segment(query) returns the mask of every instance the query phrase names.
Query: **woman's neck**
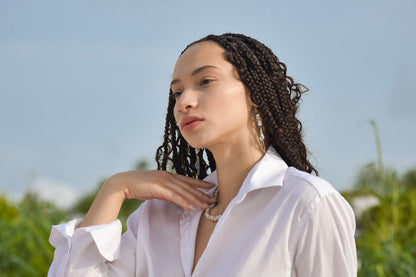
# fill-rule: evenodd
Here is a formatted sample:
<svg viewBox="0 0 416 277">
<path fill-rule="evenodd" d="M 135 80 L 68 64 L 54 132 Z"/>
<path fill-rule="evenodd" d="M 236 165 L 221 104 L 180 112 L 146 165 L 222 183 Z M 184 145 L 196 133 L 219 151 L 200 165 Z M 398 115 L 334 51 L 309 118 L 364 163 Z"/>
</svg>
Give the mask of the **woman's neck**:
<svg viewBox="0 0 416 277">
<path fill-rule="evenodd" d="M 231 146 L 226 148 L 216 149 L 211 150 L 216 162 L 216 167 L 219 192 L 219 200 L 215 209 L 221 213 L 222 213 L 231 201 L 238 193 L 244 180 L 249 172 L 257 162 L 261 159 L 264 154 L 262 150 L 257 147 L 241 147 Z"/>
</svg>

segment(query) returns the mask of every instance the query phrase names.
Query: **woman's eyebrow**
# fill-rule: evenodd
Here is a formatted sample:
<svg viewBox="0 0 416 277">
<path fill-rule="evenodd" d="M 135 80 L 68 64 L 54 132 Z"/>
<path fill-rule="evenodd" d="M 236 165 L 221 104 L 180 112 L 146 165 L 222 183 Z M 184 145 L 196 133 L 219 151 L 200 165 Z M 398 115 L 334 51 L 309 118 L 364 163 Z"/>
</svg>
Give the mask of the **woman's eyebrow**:
<svg viewBox="0 0 416 277">
<path fill-rule="evenodd" d="M 218 67 L 211 65 L 204 65 L 206 66 L 202 66 L 198 68 L 193 71 L 192 71 L 191 75 L 193 76 L 205 70 L 210 68 L 214 68 L 218 69 Z M 172 86 L 174 84 L 179 82 L 181 80 L 177 79 L 175 79 L 171 81 L 170 86 Z"/>
</svg>

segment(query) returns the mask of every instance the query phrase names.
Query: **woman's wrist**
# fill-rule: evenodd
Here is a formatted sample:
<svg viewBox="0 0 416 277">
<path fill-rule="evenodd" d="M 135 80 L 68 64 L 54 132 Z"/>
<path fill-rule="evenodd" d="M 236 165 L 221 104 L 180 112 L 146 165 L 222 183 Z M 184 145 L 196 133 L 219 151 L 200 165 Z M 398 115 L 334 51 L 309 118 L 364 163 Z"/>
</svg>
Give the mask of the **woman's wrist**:
<svg viewBox="0 0 416 277">
<path fill-rule="evenodd" d="M 114 175 L 113 175 L 106 180 L 102 186 L 99 192 L 100 193 L 101 192 L 106 195 L 112 195 L 121 199 L 123 201 L 128 198 L 127 197 L 128 188 L 127 183 L 124 179 L 124 181 L 122 180 L 126 177 L 122 173 L 118 173 Z"/>
</svg>

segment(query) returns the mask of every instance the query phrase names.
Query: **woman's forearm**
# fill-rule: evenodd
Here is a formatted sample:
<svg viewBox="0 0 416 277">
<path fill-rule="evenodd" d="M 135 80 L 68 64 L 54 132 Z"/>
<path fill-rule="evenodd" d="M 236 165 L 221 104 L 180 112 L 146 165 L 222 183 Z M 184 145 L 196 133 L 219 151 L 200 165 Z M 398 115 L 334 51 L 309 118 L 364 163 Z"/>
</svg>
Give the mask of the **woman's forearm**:
<svg viewBox="0 0 416 277">
<path fill-rule="evenodd" d="M 99 191 L 89 210 L 81 223 L 79 227 L 85 227 L 95 225 L 107 224 L 117 219 L 120 210 L 123 203 L 126 198 L 125 192 L 122 187 L 122 184 L 115 181 L 110 177 L 103 185 Z"/>
</svg>

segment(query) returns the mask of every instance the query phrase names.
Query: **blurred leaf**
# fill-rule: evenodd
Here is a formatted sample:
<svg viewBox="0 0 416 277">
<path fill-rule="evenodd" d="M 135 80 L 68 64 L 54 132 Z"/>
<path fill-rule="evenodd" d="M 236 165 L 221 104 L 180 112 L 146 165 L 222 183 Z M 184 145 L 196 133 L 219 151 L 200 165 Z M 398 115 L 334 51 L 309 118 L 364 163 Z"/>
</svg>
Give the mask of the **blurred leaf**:
<svg viewBox="0 0 416 277">
<path fill-rule="evenodd" d="M 48 241 L 50 230 L 52 225 L 68 219 L 63 212 L 50 203 L 39 200 L 35 194 L 29 192 L 18 205 L 14 205 L 8 202 L 5 196 L 0 197 L 0 208 L 1 212 L 0 229 L 0 268 L 1 276 L 46 276 L 53 257 L 53 248 Z"/>
</svg>

